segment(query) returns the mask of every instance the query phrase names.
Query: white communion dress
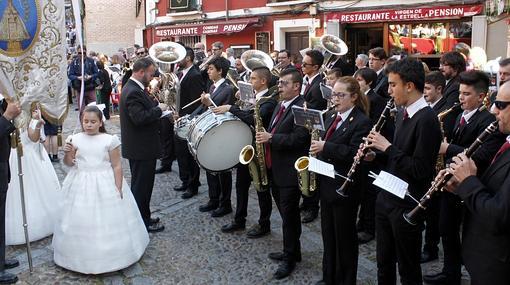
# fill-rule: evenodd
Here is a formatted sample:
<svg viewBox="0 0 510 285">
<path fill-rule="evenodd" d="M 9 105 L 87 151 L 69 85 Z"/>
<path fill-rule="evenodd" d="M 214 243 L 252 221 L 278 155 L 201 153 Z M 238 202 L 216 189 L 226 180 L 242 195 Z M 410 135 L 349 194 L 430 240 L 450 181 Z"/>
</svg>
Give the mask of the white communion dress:
<svg viewBox="0 0 510 285">
<path fill-rule="evenodd" d="M 20 139 L 23 149 L 23 155 L 21 161 L 21 165 L 26 209 L 27 225 L 30 241 L 39 240 L 52 234 L 59 210 L 60 193 L 61 194 L 59 181 L 52 164 L 44 147 L 41 143 L 31 141 L 28 136 L 28 132 L 25 131 L 20 134 Z M 11 174 L 11 180 L 8 187 L 6 202 L 5 233 L 6 245 L 14 245 L 25 244 L 25 240 L 23 222 L 18 165 L 18 154 L 16 149 L 12 149 L 11 152 L 9 162 Z"/>
<path fill-rule="evenodd" d="M 149 237 L 133 196 L 124 179 L 122 188 L 123 200 L 116 189 L 113 170 L 110 162 L 109 151 L 119 147 L 121 143 L 117 137 L 107 134 L 88 135 L 83 132 L 72 136 L 72 144 L 77 150 L 74 164 L 64 181 L 62 186 L 63 194 L 63 207 L 53 235 L 54 260 L 57 265 L 70 270 L 87 274 L 97 274 L 115 271 L 125 268 L 138 261 L 144 253 L 149 241 Z"/>
</svg>

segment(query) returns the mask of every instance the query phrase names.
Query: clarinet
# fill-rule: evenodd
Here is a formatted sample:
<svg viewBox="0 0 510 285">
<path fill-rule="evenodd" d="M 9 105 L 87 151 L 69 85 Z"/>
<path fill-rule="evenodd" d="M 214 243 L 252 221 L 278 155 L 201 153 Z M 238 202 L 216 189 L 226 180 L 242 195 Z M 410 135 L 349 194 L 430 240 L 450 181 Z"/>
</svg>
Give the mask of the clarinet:
<svg viewBox="0 0 510 285">
<path fill-rule="evenodd" d="M 353 157 L 355 158 L 346 176 L 347 178 L 341 186 L 336 192 L 343 197 L 347 196 L 345 192 L 347 187 L 352 179 L 357 167 L 368 151 L 368 148 L 366 147 L 367 143 L 363 143 L 358 151 L 362 150 L 362 155 Z M 378 120 L 373 127 L 371 131 L 380 132 L 391 112 L 394 106 L 394 100 L 392 97 L 387 103 Z"/>
<path fill-rule="evenodd" d="M 417 219 L 426 209 L 434 193 L 435 193 L 443 189 L 452 176 L 452 174 L 448 173 L 439 180 L 432 181 L 431 186 L 428 190 L 423 196 L 420 200 L 418 204 L 414 209 L 407 213 L 403 214 L 404 219 L 411 225 L 417 225 Z M 498 126 L 498 122 L 494 121 L 489 125 L 486 128 L 466 150 L 464 151 L 467 157 L 471 157 L 475 152 L 490 135 L 496 131 Z"/>
</svg>

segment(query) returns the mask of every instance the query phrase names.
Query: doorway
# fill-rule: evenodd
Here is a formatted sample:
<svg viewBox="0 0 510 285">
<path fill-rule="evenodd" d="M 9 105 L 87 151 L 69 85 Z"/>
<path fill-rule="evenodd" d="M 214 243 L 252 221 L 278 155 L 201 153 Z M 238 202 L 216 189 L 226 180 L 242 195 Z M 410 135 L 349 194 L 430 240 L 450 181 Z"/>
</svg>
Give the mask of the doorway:
<svg viewBox="0 0 510 285">
<path fill-rule="evenodd" d="M 347 26 L 345 32 L 346 30 L 346 43 L 349 50 L 346 56 L 347 63 L 354 65 L 355 58 L 359 54 L 368 54 L 369 50 L 376 47 L 384 47 L 383 28 L 382 26 L 378 27 L 363 27 L 357 26 L 351 27 Z"/>
<path fill-rule="evenodd" d="M 285 35 L 285 45 L 286 49 L 290 51 L 291 55 L 294 55 L 299 57 L 301 56 L 299 52 L 301 50 L 309 47 L 309 34 L 306 30 L 305 32 L 286 32 Z"/>
</svg>

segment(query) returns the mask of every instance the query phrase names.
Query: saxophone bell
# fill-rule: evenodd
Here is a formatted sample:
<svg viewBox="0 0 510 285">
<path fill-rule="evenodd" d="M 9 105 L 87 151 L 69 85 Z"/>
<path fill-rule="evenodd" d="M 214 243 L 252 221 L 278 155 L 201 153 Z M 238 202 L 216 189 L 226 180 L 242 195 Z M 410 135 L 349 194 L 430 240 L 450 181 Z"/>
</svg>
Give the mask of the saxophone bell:
<svg viewBox="0 0 510 285">
<path fill-rule="evenodd" d="M 311 196 L 310 189 L 310 174 L 308 170 L 309 164 L 309 157 L 305 156 L 302 156 L 296 160 L 294 166 L 297 172 L 298 177 L 299 187 L 300 190 L 304 196 L 309 197 Z"/>
<path fill-rule="evenodd" d="M 249 172 L 253 182 L 255 188 L 258 192 L 262 192 L 266 190 L 263 186 L 261 182 L 259 168 L 257 164 L 256 160 L 252 159 L 255 157 L 255 152 L 256 154 L 255 148 L 251 145 L 245 145 L 247 146 L 243 147 L 239 155 L 239 162 L 243 165 L 248 165 Z"/>
</svg>

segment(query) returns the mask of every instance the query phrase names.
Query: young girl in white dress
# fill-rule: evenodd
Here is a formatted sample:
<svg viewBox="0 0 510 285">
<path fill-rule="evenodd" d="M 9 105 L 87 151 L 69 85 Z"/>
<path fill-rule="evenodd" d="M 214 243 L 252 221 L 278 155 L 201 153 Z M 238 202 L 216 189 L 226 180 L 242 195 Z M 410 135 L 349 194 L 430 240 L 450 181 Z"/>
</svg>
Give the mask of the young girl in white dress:
<svg viewBox="0 0 510 285">
<path fill-rule="evenodd" d="M 122 175 L 120 148 L 120 141 L 116 136 L 107 134 L 103 126 L 102 113 L 96 106 L 86 106 L 82 116 L 82 124 L 83 132 L 74 135 L 68 139 L 64 148 L 64 163 L 72 167 L 62 185 L 64 205 L 53 236 L 54 260 L 57 265 L 70 270 L 87 274 L 97 274 L 115 271 L 125 268 L 138 261 L 142 256 L 150 240 L 133 196 Z"/>
<path fill-rule="evenodd" d="M 59 209 L 57 201 L 60 201 L 60 184 L 52 164 L 44 147 L 40 141 L 41 135 L 41 128 L 45 122 L 41 119 L 40 111 L 37 109 L 32 112 L 32 119 L 28 125 L 27 129 L 20 133 L 20 140 L 22 144 L 23 154 L 21 161 L 23 177 L 24 192 L 29 239 L 31 241 L 39 240 L 52 234 Z M 9 161 L 11 172 L 11 180 L 9 184 L 6 201 L 6 214 L 5 223 L 6 245 L 12 245 L 25 244 L 25 240 L 21 206 L 20 188 L 18 172 L 18 154 L 16 149 L 12 149 Z"/>
</svg>

